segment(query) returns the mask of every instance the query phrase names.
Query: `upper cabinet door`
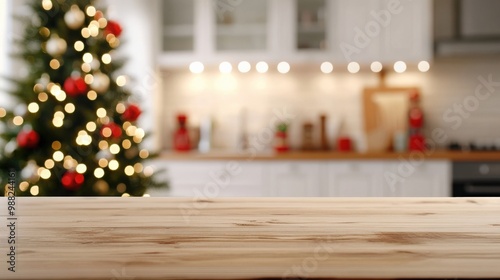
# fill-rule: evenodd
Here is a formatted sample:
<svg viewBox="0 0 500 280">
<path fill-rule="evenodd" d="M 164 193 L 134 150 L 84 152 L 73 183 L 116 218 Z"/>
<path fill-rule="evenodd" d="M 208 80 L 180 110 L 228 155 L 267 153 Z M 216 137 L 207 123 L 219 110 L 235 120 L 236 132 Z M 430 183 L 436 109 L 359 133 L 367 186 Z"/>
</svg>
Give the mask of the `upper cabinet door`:
<svg viewBox="0 0 500 280">
<path fill-rule="evenodd" d="M 324 184 L 323 172 L 322 170 L 321 163 L 313 162 L 302 162 L 284 163 L 272 163 L 266 166 L 269 173 L 269 196 L 286 197 L 316 197 L 321 195 L 320 187 Z"/>
<path fill-rule="evenodd" d="M 412 1 L 408 0 L 157 0 L 162 3 L 161 20 L 163 30 L 162 45 L 159 63 L 165 66 L 185 66 L 194 61 L 200 61 L 207 65 L 216 65 L 225 60 L 233 62 L 242 60 L 275 62 L 284 61 L 295 63 L 315 64 L 330 60 L 336 64 L 346 64 L 353 61 L 364 64 L 380 61 L 388 65 L 400 60 L 411 63 L 423 60 L 430 60 L 432 56 L 432 9 L 431 0 Z"/>
<path fill-rule="evenodd" d="M 334 43 L 333 50 L 339 63 L 347 63 L 352 62 L 367 63 L 375 60 L 379 60 L 380 52 L 380 43 L 383 30 L 380 23 L 375 18 L 380 10 L 381 4 L 381 0 L 339 0 L 335 2 L 335 8 L 332 16 L 335 18 Z"/>
<path fill-rule="evenodd" d="M 374 61 L 379 61 L 389 64 L 399 60 L 407 62 L 416 62 L 422 60 L 429 60 L 432 55 L 432 28 L 431 24 L 432 8 L 430 0 L 421 0 L 417 1 L 405 0 L 337 0 L 335 13 L 336 20 L 335 49 L 336 55 L 341 61 L 346 62 L 356 61 L 362 63 L 370 63 Z"/>
<path fill-rule="evenodd" d="M 268 2 L 267 0 L 230 0 L 232 1 L 214 0 L 214 9 L 216 25 L 215 37 L 216 51 L 264 51 L 268 49 Z"/>
<path fill-rule="evenodd" d="M 384 35 L 380 47 L 380 61 L 385 62 L 392 63 L 399 60 L 413 62 L 417 62 L 423 60 L 430 60 L 432 56 L 432 4 L 430 0 L 421 0 L 417 1 L 405 0 L 382 0 L 381 9 L 379 13 L 379 20 L 384 31 Z"/>
<path fill-rule="evenodd" d="M 447 161 L 427 161 L 423 162 L 416 160 L 410 160 L 397 163 L 392 163 L 385 165 L 385 169 L 383 173 L 384 179 L 382 182 L 385 196 L 406 197 L 447 197 L 451 196 L 451 163 Z"/>
<path fill-rule="evenodd" d="M 295 48 L 298 50 L 325 50 L 327 47 L 327 20 L 328 18 L 326 12 L 327 0 L 296 0 L 296 35 Z"/>
<path fill-rule="evenodd" d="M 163 36 L 162 48 L 163 52 L 194 51 L 195 28 L 194 0 L 165 0 L 161 1 L 162 5 L 162 14 Z"/>
</svg>

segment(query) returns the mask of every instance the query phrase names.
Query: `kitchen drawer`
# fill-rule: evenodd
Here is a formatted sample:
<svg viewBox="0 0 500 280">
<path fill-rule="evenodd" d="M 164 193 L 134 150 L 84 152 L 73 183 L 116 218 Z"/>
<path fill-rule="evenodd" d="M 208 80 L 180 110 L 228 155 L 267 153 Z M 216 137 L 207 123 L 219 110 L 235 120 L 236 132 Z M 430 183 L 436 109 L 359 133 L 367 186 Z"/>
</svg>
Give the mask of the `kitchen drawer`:
<svg viewBox="0 0 500 280">
<path fill-rule="evenodd" d="M 402 161 L 394 162 L 387 164 L 384 173 L 383 188 L 387 196 L 406 197 L 446 197 L 451 195 L 451 165 L 449 161 L 431 160 L 425 160 L 418 162 Z"/>
<path fill-rule="evenodd" d="M 262 183 L 263 173 L 263 167 L 258 164 L 254 163 L 231 161 L 205 161 L 201 162 L 165 162 L 161 163 L 161 166 L 166 169 L 167 173 L 166 179 L 171 183 L 187 185 L 197 185 L 204 184 L 211 181 L 232 184 L 249 184 Z"/>
<path fill-rule="evenodd" d="M 262 185 L 234 184 L 225 185 L 225 186 L 209 183 L 193 185 L 183 184 L 177 184 L 173 183 L 170 190 L 169 196 L 180 197 L 190 197 L 196 199 L 208 199 L 220 197 L 262 197 Z"/>
<path fill-rule="evenodd" d="M 345 162 L 336 162 L 328 164 L 328 182 L 326 190 L 326 195 L 336 197 L 378 197 L 383 196 L 383 192 L 380 186 L 381 175 L 383 170 L 384 162 L 365 162 L 347 161 Z"/>
<path fill-rule="evenodd" d="M 325 179 L 324 164 L 317 162 L 300 161 L 302 162 L 280 163 L 267 163 L 267 169 L 269 173 L 269 178 L 268 182 L 269 186 L 265 191 L 267 196 L 288 197 L 316 197 L 321 196 L 321 187 L 324 183 Z"/>
</svg>

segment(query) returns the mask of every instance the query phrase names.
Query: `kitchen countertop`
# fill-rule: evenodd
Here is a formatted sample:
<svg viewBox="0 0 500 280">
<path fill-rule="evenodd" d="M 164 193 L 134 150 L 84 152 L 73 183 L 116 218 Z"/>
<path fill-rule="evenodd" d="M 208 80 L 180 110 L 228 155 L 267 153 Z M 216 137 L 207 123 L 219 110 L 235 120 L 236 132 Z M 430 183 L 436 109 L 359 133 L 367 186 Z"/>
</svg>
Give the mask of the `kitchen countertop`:
<svg viewBox="0 0 500 280">
<path fill-rule="evenodd" d="M 310 152 L 302 151 L 294 151 L 282 153 L 270 152 L 265 152 L 252 154 L 251 152 L 225 151 L 216 151 L 205 153 L 200 153 L 196 151 L 184 152 L 175 152 L 171 151 L 161 153 L 159 158 L 169 160 L 388 160 L 409 159 L 413 157 L 418 160 L 421 156 L 425 159 L 459 161 L 500 161 L 500 151 L 491 151 L 485 152 L 475 151 L 471 152 L 465 151 L 449 151 L 441 150 L 439 151 L 415 152 L 411 153 L 377 152 L 369 152 L 365 153 L 351 152 L 325 151 L 314 151 Z"/>
<path fill-rule="evenodd" d="M 380 279 L 401 278 L 500 278 L 500 198 L 232 198 L 208 200 L 173 198 L 97 198 L 16 197 L 15 221 L 16 249 L 16 273 L 7 271 L 8 262 L 2 261 L 0 279 L 237 279 L 334 278 Z M 4 258 L 7 252 L 7 197 L 0 200 L 2 222 L 0 250 Z"/>
</svg>

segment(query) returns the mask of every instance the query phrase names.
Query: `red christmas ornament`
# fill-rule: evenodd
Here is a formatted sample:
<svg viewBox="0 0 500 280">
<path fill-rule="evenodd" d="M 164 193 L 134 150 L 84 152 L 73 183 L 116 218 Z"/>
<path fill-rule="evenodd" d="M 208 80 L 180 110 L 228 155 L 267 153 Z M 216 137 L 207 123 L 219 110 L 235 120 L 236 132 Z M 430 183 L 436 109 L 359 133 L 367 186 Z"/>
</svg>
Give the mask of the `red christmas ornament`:
<svg viewBox="0 0 500 280">
<path fill-rule="evenodd" d="M 116 21 L 109 20 L 104 31 L 105 35 L 112 34 L 116 37 L 118 37 L 121 35 L 122 31 L 122 29 L 119 23 L 115 22 Z"/>
<path fill-rule="evenodd" d="M 87 93 L 87 85 L 84 80 L 83 78 L 79 77 L 75 78 L 71 77 L 68 77 L 65 81 L 63 85 L 63 90 L 70 96 L 75 96 L 85 94 Z"/>
<path fill-rule="evenodd" d="M 20 131 L 16 138 L 18 146 L 22 148 L 35 148 L 38 146 L 39 140 L 40 139 L 39 135 L 36 131 L 32 130 L 24 130 Z"/>
<path fill-rule="evenodd" d="M 132 122 L 136 121 L 140 115 L 141 113 L 141 111 L 139 107 L 133 104 L 130 104 L 126 109 L 122 115 L 122 118 L 127 121 Z"/>
<path fill-rule="evenodd" d="M 66 172 L 65 172 L 61 179 L 62 184 L 66 189 L 74 191 L 79 189 L 83 184 L 85 179 L 83 175 L 74 171 L 68 171 Z"/>
<path fill-rule="evenodd" d="M 110 137 L 115 138 L 119 138 L 122 134 L 122 130 L 120 126 L 115 123 L 111 122 L 110 123 L 103 125 L 100 131 L 101 136 L 106 138 Z"/>
</svg>

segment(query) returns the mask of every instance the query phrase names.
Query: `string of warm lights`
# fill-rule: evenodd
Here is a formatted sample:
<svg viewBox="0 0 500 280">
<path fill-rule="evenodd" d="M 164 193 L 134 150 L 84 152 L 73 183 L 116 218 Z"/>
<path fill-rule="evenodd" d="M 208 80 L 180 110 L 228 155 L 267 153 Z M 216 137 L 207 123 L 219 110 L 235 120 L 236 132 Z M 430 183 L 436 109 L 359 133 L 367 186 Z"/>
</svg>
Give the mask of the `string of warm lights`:
<svg viewBox="0 0 500 280">
<path fill-rule="evenodd" d="M 197 61 L 190 63 L 189 67 L 190 73 L 199 74 L 204 72 L 205 68 L 204 64 L 200 61 Z M 291 68 L 290 63 L 283 61 L 276 64 L 276 69 L 279 73 L 284 74 L 290 72 Z M 233 72 L 233 66 L 229 61 L 224 61 L 220 63 L 218 68 L 220 72 L 225 74 Z M 402 61 L 396 61 L 391 68 L 397 73 L 404 73 L 407 69 L 407 64 Z M 240 73 L 247 73 L 251 71 L 252 67 L 248 61 L 242 61 L 237 64 L 237 68 Z M 267 73 L 270 68 L 268 63 L 263 61 L 255 63 L 255 70 L 259 73 Z M 334 71 L 334 65 L 330 62 L 326 61 L 321 64 L 319 68 L 322 73 L 329 74 Z M 354 74 L 360 72 L 361 68 L 360 64 L 356 62 L 351 62 L 347 64 L 346 70 L 350 73 Z M 374 61 L 369 66 L 370 70 L 375 73 L 381 72 L 384 68 L 383 64 L 378 61 Z M 426 72 L 430 70 L 430 63 L 427 61 L 421 61 L 416 65 L 419 72 Z"/>
</svg>

